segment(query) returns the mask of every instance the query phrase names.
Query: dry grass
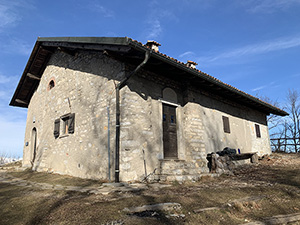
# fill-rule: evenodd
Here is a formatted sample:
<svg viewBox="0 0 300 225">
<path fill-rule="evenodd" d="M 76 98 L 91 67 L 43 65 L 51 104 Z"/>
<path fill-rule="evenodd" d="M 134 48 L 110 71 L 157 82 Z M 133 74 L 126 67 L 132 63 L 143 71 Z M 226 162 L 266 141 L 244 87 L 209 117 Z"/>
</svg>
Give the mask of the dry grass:
<svg viewBox="0 0 300 225">
<path fill-rule="evenodd" d="M 23 171 L 11 171 L 9 174 L 15 177 L 34 182 L 43 183 L 48 183 L 56 185 L 57 184 L 67 186 L 83 186 L 81 187 L 90 186 L 101 186 L 104 181 L 102 180 L 98 180 L 86 179 L 78 178 L 66 175 L 53 174 L 44 172 L 36 172 L 29 169 L 27 169 Z"/>
<path fill-rule="evenodd" d="M 299 159 L 291 164 L 275 163 L 269 164 L 270 160 L 262 161 L 260 165 L 249 167 L 243 167 L 235 172 L 234 176 L 222 176 L 218 178 L 205 178 L 195 183 L 176 184 L 168 188 L 160 189 L 150 189 L 134 193 L 113 193 L 106 196 L 63 191 L 43 190 L 0 183 L 0 224 L 103 224 L 113 221 L 120 221 L 124 224 L 223 224 L 239 224 L 251 221 L 262 221 L 266 217 L 282 214 L 300 213 L 300 159 Z M 162 203 L 163 202 L 176 202 L 182 204 L 182 209 L 172 213 L 184 214 L 185 218 L 167 218 L 167 212 L 160 212 L 154 217 L 140 217 L 129 215 L 122 211 L 126 207 L 140 206 L 146 204 Z M 32 181 L 47 183 L 67 185 L 80 185 L 87 186 L 102 183 L 100 182 L 50 174 L 25 171 L 23 172 L 10 172 L 15 176 Z M 220 207 L 217 209 L 194 214 L 195 209 L 207 208 L 208 207 Z M 261 198 L 247 201 L 240 200 L 254 195 Z"/>
</svg>

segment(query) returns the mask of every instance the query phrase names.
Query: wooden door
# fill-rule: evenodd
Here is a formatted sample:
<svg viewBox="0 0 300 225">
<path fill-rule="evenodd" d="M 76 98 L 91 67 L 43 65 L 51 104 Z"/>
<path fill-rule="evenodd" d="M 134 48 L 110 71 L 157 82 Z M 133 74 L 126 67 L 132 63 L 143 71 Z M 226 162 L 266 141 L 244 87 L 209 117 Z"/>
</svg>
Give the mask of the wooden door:
<svg viewBox="0 0 300 225">
<path fill-rule="evenodd" d="M 177 147 L 177 137 L 176 118 L 176 107 L 171 105 L 163 104 L 163 140 L 164 154 L 164 158 L 178 158 Z"/>
</svg>

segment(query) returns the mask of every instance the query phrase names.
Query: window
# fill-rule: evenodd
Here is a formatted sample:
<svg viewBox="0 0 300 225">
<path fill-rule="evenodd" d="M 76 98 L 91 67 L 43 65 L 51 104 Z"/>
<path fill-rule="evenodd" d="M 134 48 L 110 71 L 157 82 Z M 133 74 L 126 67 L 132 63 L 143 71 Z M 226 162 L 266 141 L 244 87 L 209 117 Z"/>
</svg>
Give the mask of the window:
<svg viewBox="0 0 300 225">
<path fill-rule="evenodd" d="M 70 134 L 74 133 L 74 123 L 75 115 L 74 113 L 72 114 L 68 114 L 64 116 L 61 117 L 63 124 L 62 129 L 62 133 L 65 134 Z"/>
<path fill-rule="evenodd" d="M 54 122 L 54 137 L 57 138 L 61 135 L 72 134 L 74 133 L 75 123 L 75 115 L 73 112 L 72 114 L 68 114 L 63 116 L 59 119 L 56 119 Z M 62 121 L 62 125 L 59 124 L 61 124 L 60 121 Z"/>
<path fill-rule="evenodd" d="M 261 138 L 260 126 L 257 124 L 255 124 L 256 137 L 259 138 Z"/>
<path fill-rule="evenodd" d="M 54 123 L 54 137 L 57 138 L 59 137 L 60 131 L 59 133 L 60 129 L 60 119 L 56 119 Z"/>
<path fill-rule="evenodd" d="M 52 78 L 48 84 L 47 90 L 49 91 L 50 90 L 55 87 L 55 83 L 54 78 L 53 80 Z"/>
<path fill-rule="evenodd" d="M 51 90 L 55 85 L 54 81 L 52 79 L 49 83 L 49 89 Z"/>
<path fill-rule="evenodd" d="M 225 116 L 222 116 L 223 124 L 223 128 L 225 133 L 230 133 L 230 129 L 229 118 Z"/>
</svg>

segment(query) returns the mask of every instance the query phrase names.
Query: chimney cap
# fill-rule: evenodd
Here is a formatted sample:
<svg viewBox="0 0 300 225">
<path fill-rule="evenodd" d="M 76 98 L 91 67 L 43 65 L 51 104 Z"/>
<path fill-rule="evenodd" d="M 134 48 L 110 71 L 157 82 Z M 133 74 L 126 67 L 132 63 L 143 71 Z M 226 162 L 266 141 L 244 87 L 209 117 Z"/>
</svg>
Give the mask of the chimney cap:
<svg viewBox="0 0 300 225">
<path fill-rule="evenodd" d="M 195 62 L 190 60 L 188 60 L 186 64 L 186 66 L 187 66 L 193 69 L 196 69 L 196 65 L 199 65 Z"/>
<path fill-rule="evenodd" d="M 187 60 L 187 64 L 198 65 L 196 62 L 189 60 Z"/>
<path fill-rule="evenodd" d="M 146 44 L 148 46 L 154 45 L 159 46 L 160 46 L 162 45 L 157 42 L 153 40 L 148 40 Z"/>
</svg>

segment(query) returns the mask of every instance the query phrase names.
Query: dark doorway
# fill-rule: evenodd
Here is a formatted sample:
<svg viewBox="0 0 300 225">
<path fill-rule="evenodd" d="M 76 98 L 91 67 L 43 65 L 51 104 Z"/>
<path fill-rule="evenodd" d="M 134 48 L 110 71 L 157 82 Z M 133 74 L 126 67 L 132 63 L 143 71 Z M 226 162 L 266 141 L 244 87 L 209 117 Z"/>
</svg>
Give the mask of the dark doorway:
<svg viewBox="0 0 300 225">
<path fill-rule="evenodd" d="M 177 147 L 177 138 L 176 119 L 176 107 L 171 105 L 163 104 L 163 142 L 164 154 L 164 158 L 178 158 Z"/>
<path fill-rule="evenodd" d="M 32 153 L 32 158 L 31 162 L 32 166 L 33 167 L 36 156 L 36 151 L 37 137 L 37 133 L 36 128 L 33 128 L 32 133 L 31 141 L 32 145 L 31 143 Z"/>
</svg>

